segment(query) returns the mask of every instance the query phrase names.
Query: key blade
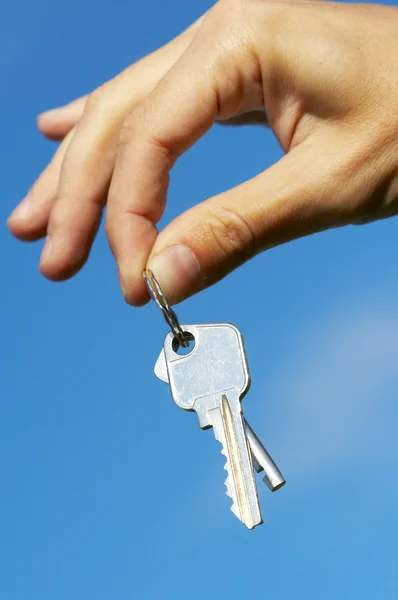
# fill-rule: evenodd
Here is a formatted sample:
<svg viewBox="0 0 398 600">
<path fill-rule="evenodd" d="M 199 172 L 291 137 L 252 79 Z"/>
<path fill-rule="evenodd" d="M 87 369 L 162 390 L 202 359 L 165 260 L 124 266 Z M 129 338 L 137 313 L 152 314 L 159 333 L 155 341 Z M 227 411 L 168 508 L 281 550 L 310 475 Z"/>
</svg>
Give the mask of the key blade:
<svg viewBox="0 0 398 600">
<path fill-rule="evenodd" d="M 244 474 L 244 468 L 239 450 L 237 437 L 234 425 L 231 409 L 228 400 L 224 394 L 222 397 L 222 407 L 221 411 L 225 427 L 226 441 L 228 447 L 229 463 L 231 471 L 230 475 L 233 479 L 240 519 L 250 529 L 254 528 L 253 518 L 250 510 L 248 492 L 246 485 Z"/>
<path fill-rule="evenodd" d="M 169 379 L 168 374 L 165 354 L 164 349 L 162 349 L 157 360 L 154 368 L 154 372 L 158 379 L 159 379 L 165 383 L 169 384 Z"/>
<path fill-rule="evenodd" d="M 208 416 L 213 428 L 215 437 L 222 445 L 222 453 L 226 458 L 225 470 L 229 473 L 225 484 L 227 488 L 227 495 L 231 497 L 233 502 L 231 510 L 250 530 L 262 523 L 262 519 L 258 501 L 256 485 L 254 479 L 251 459 L 240 415 L 233 414 L 227 395 L 223 395 L 219 406 L 208 411 Z"/>
</svg>

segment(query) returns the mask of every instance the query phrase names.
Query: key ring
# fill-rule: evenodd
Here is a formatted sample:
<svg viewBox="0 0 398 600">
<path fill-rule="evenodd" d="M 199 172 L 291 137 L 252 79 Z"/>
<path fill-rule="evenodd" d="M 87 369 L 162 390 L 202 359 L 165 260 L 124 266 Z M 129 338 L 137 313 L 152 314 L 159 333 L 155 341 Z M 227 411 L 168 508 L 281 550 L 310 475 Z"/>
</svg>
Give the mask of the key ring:
<svg viewBox="0 0 398 600">
<path fill-rule="evenodd" d="M 181 346 L 185 348 L 189 347 L 189 339 L 184 334 L 179 322 L 176 314 L 167 301 L 160 286 L 151 270 L 147 269 L 143 272 L 143 276 L 150 294 L 158 307 L 161 311 L 166 322 L 169 326 L 173 335 Z"/>
</svg>

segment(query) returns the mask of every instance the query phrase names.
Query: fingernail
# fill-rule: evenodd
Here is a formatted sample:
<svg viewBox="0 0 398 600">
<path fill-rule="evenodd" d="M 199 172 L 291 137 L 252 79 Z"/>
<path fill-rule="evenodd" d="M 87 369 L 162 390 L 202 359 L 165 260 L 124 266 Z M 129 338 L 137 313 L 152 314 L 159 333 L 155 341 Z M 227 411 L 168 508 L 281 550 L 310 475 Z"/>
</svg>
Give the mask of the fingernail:
<svg viewBox="0 0 398 600">
<path fill-rule="evenodd" d="M 18 205 L 14 210 L 9 217 L 9 220 L 20 219 L 21 219 L 25 218 L 30 211 L 31 205 L 31 199 L 29 195 L 27 195 Z"/>
<path fill-rule="evenodd" d="M 201 276 L 200 267 L 198 260 L 190 248 L 181 244 L 172 246 L 161 252 L 153 257 L 150 262 L 149 267 L 154 273 L 168 301 L 173 304 L 180 301 L 190 293 L 197 284 Z"/>
<path fill-rule="evenodd" d="M 52 251 L 52 240 L 50 235 L 47 235 L 47 237 L 41 254 L 40 263 L 41 264 L 45 263 L 50 258 Z"/>
</svg>

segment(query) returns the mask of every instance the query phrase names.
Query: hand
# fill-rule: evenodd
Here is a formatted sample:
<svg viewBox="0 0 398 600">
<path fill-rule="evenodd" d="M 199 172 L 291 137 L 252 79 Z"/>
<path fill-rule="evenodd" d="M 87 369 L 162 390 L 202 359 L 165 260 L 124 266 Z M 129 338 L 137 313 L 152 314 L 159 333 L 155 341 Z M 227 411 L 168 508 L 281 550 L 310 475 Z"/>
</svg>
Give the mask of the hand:
<svg viewBox="0 0 398 600">
<path fill-rule="evenodd" d="M 173 42 L 129 68 L 88 97 L 41 118 L 39 125 L 50 137 L 65 138 L 52 161 L 8 222 L 12 233 L 24 240 L 48 235 L 41 259 L 41 273 L 53 280 L 71 277 L 85 263 L 107 199 L 106 232 L 117 262 L 122 290 L 127 301 L 138 306 L 149 299 L 141 274 L 147 264 L 153 270 L 170 301 L 174 303 L 211 284 L 260 251 L 295 238 L 332 227 L 383 218 L 398 213 L 398 8 L 349 4 L 251 0 L 220 0 L 207 14 Z M 287 155 L 276 164 L 248 182 L 208 200 L 185 212 L 158 234 L 156 228 L 166 202 L 169 173 L 176 160 L 218 120 L 245 118 L 253 113 L 264 115 Z"/>
</svg>

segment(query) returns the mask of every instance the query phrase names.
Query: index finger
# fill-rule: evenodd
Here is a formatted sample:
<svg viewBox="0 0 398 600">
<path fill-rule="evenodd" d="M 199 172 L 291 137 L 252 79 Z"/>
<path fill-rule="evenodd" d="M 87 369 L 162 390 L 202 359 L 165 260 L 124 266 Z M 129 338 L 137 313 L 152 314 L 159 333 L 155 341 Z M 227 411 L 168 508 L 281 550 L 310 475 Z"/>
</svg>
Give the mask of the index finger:
<svg viewBox="0 0 398 600">
<path fill-rule="evenodd" d="M 109 192 L 106 229 L 110 245 L 117 261 L 122 291 L 127 301 L 135 306 L 147 302 L 148 296 L 142 273 L 157 235 L 156 224 L 161 217 L 165 206 L 169 181 L 169 172 L 178 157 L 211 127 L 217 116 L 218 110 L 217 93 L 213 86 L 213 78 L 209 70 L 203 67 L 203 56 L 194 53 L 191 46 L 143 103 L 128 117 L 121 131 L 114 172 Z"/>
</svg>

